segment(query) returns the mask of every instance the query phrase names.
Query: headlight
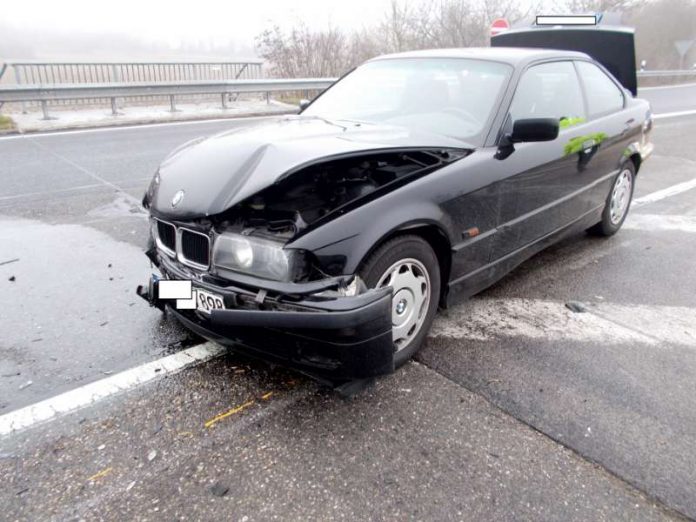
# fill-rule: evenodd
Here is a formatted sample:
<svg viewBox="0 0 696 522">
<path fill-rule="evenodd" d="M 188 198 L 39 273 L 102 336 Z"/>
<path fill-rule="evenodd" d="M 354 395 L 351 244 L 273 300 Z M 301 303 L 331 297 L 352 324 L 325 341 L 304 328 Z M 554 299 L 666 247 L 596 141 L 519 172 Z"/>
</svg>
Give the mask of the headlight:
<svg viewBox="0 0 696 522">
<path fill-rule="evenodd" d="M 269 279 L 280 281 L 291 281 L 301 267 L 302 253 L 296 250 L 282 248 L 282 244 L 269 240 L 229 233 L 225 233 L 216 238 L 213 250 L 213 264 L 217 267 Z"/>
</svg>

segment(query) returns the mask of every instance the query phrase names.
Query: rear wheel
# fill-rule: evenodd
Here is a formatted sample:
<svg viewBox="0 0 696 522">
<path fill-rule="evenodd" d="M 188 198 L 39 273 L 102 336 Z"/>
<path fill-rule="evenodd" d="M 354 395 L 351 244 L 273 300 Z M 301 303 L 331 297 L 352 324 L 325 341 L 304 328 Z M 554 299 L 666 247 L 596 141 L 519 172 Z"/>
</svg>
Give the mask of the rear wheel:
<svg viewBox="0 0 696 522">
<path fill-rule="evenodd" d="M 406 235 L 390 240 L 376 250 L 359 270 L 359 274 L 369 288 L 376 288 L 391 286 L 393 290 L 392 307 L 392 328 L 395 356 L 395 367 L 401 366 L 418 351 L 433 321 L 437 308 L 440 292 L 440 275 L 438 259 L 429 244 L 419 236 Z"/>
<path fill-rule="evenodd" d="M 616 233 L 621 227 L 628 213 L 633 195 L 635 176 L 635 168 L 632 162 L 628 162 L 621 170 L 615 179 L 606 201 L 605 207 L 602 216 L 602 220 L 587 231 L 597 235 L 610 236 Z"/>
</svg>

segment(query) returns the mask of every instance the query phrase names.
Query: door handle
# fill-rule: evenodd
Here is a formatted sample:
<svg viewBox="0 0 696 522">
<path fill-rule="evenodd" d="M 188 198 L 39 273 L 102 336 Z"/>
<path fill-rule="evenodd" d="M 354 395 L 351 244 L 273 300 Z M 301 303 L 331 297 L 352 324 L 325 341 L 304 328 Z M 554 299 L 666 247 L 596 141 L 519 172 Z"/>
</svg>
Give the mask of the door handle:
<svg viewBox="0 0 696 522">
<path fill-rule="evenodd" d="M 586 154 L 590 154 L 591 151 L 595 144 L 595 140 L 591 138 L 583 142 L 582 145 L 583 152 Z"/>
</svg>

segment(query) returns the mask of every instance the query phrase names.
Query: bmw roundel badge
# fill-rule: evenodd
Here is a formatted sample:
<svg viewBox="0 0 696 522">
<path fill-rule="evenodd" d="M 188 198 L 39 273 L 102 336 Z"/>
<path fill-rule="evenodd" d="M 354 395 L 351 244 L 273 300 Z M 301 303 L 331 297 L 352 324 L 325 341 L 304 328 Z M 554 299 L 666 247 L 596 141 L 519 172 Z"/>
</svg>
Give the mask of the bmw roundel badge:
<svg viewBox="0 0 696 522">
<path fill-rule="evenodd" d="M 184 190 L 180 190 L 175 193 L 171 203 L 172 207 L 176 207 L 184 198 Z"/>
</svg>

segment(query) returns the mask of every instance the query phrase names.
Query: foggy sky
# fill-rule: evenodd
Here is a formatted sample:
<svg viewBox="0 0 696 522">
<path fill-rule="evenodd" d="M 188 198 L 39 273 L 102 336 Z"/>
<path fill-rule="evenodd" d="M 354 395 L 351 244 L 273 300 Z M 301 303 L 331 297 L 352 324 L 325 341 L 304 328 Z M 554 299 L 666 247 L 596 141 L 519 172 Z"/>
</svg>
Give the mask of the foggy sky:
<svg viewBox="0 0 696 522">
<path fill-rule="evenodd" d="M 302 21 L 311 27 L 320 28 L 329 24 L 344 28 L 357 28 L 369 25 L 385 13 L 391 0 L 200 0 L 185 2 L 161 0 L 121 0 L 117 1 L 71 0 L 4 0 L 0 22 L 0 59 L 20 59 L 24 58 L 47 59 L 68 54 L 80 58 L 117 58 L 125 55 L 132 56 L 135 49 L 142 46 L 145 53 L 162 55 L 182 48 L 190 54 L 212 54 L 234 52 L 248 58 L 253 56 L 254 37 L 266 28 L 276 24 L 282 27 L 290 27 Z"/>
</svg>

